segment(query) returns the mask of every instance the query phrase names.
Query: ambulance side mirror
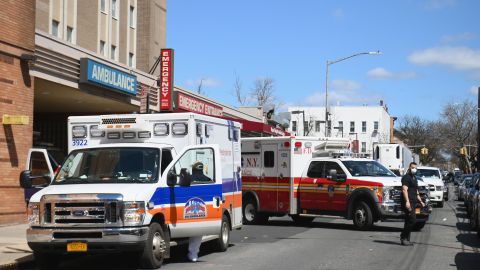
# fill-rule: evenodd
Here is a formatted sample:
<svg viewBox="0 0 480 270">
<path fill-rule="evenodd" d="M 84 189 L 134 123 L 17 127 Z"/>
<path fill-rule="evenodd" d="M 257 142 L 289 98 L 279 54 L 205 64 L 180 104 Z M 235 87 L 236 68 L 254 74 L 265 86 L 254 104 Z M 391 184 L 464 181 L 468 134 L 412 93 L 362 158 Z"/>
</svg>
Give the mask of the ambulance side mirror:
<svg viewBox="0 0 480 270">
<path fill-rule="evenodd" d="M 172 187 L 176 185 L 177 180 L 177 176 L 173 170 L 172 168 L 168 173 L 167 176 L 167 185 L 170 187 Z"/>
<path fill-rule="evenodd" d="M 23 188 L 31 188 L 32 186 L 32 182 L 29 169 L 24 171 L 22 171 L 20 175 L 20 186 Z"/>
<path fill-rule="evenodd" d="M 335 181 L 339 180 L 337 178 L 337 171 L 334 169 L 330 169 L 328 172 L 327 179 L 333 181 Z"/>
<path fill-rule="evenodd" d="M 180 171 L 179 180 L 179 185 L 183 187 L 189 187 L 191 184 L 191 175 L 186 168 L 182 168 Z"/>
</svg>

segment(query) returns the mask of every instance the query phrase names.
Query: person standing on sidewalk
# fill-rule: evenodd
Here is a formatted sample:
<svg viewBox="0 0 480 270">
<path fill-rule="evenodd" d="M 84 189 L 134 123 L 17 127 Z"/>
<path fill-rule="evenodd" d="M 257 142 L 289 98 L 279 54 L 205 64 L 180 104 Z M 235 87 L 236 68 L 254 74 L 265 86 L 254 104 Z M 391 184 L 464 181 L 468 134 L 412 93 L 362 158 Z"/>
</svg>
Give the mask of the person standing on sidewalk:
<svg viewBox="0 0 480 270">
<path fill-rule="evenodd" d="M 401 244 L 407 246 L 411 246 L 410 238 L 410 234 L 412 229 L 416 222 L 416 215 L 415 210 L 417 199 L 422 204 L 422 208 L 426 206 L 421 199 L 418 190 L 418 182 L 416 176 L 417 169 L 417 165 L 414 161 L 409 164 L 409 168 L 406 174 L 401 178 L 402 186 L 402 207 L 405 214 L 405 221 L 403 230 L 400 236 Z"/>
</svg>

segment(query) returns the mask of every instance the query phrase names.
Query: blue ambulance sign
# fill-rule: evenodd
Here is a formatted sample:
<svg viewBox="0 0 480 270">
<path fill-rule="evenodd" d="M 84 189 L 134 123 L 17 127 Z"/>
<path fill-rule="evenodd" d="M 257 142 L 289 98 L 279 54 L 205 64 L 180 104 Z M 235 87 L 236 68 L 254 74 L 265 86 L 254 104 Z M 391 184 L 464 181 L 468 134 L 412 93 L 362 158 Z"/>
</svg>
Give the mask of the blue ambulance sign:
<svg viewBox="0 0 480 270">
<path fill-rule="evenodd" d="M 114 90 L 133 95 L 136 95 L 137 91 L 137 76 L 121 71 L 87 58 L 81 58 L 80 62 L 81 66 L 80 70 L 80 83 L 87 83 L 108 88 Z"/>
</svg>

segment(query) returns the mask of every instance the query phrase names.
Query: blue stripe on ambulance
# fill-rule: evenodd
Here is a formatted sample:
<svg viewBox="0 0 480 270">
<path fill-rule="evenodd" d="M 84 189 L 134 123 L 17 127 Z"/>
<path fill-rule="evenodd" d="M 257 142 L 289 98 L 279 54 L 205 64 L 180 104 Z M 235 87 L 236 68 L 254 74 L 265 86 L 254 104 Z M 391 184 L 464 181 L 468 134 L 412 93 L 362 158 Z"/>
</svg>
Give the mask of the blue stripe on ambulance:
<svg viewBox="0 0 480 270">
<path fill-rule="evenodd" d="M 196 197 L 201 199 L 206 202 L 210 202 L 213 200 L 213 196 L 222 196 L 222 184 L 201 184 L 199 185 L 193 185 L 189 187 L 161 187 L 157 188 L 152 197 L 150 201 L 154 202 L 155 205 L 168 204 L 174 204 L 185 203 L 191 198 Z"/>
</svg>

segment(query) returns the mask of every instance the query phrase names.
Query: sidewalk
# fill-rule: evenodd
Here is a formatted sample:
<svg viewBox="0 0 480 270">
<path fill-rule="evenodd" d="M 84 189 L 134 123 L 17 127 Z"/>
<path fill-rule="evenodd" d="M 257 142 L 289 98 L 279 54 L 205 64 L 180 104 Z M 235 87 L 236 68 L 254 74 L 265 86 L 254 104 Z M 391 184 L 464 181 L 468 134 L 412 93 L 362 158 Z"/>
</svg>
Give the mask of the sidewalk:
<svg viewBox="0 0 480 270">
<path fill-rule="evenodd" d="M 28 246 L 26 240 L 26 230 L 28 226 L 27 224 L 19 224 L 21 225 L 1 226 L 0 229 L 0 270 L 7 269 L 16 269 L 19 264 L 28 262 L 33 260 L 32 250 Z"/>
</svg>

